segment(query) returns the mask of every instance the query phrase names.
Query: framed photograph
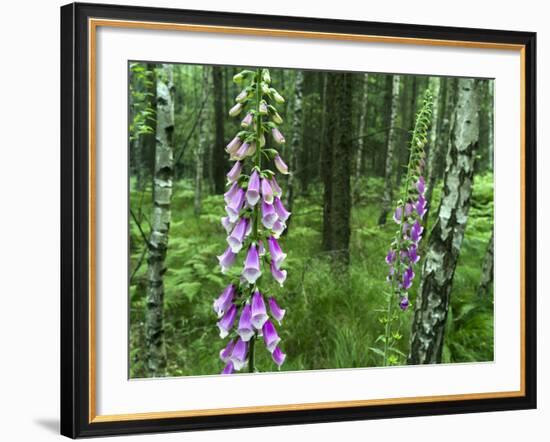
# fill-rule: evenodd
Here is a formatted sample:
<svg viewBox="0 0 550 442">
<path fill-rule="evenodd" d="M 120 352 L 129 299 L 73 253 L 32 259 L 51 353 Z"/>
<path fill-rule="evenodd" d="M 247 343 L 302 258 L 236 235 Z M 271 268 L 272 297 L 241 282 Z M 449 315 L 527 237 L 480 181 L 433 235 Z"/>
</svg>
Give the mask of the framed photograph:
<svg viewBox="0 0 550 442">
<path fill-rule="evenodd" d="M 71 437 L 226 428 L 536 408 L 536 196 L 535 87 L 536 38 L 535 33 L 72 3 L 61 8 L 61 434 Z"/>
</svg>

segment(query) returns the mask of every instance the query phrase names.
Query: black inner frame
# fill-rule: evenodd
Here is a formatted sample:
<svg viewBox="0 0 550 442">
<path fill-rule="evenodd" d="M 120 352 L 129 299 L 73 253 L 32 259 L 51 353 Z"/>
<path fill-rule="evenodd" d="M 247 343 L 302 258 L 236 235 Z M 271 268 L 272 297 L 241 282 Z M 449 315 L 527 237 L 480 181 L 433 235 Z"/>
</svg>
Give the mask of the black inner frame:
<svg viewBox="0 0 550 442">
<path fill-rule="evenodd" d="M 309 18 L 142 7 L 74 3 L 61 7 L 61 434 L 72 438 L 137 433 L 232 428 L 399 417 L 465 413 L 536 408 L 536 33 L 523 32 Z M 89 414 L 89 307 L 89 247 L 88 236 L 89 220 L 88 91 L 88 18 L 110 19 L 306 31 L 512 44 L 524 45 L 525 49 L 525 226 L 525 272 L 523 281 L 525 293 L 525 396 L 513 397 L 336 408 L 310 410 L 268 412 L 89 423 Z"/>
</svg>

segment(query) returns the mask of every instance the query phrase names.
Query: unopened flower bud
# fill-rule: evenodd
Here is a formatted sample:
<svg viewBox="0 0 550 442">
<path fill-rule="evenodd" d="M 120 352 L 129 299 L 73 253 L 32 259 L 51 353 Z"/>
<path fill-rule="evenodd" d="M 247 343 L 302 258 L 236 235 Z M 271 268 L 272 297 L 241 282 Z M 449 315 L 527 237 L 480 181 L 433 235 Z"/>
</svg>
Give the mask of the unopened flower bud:
<svg viewBox="0 0 550 442">
<path fill-rule="evenodd" d="M 238 115 L 241 111 L 243 107 L 242 103 L 236 103 L 229 111 L 229 116 L 233 117 Z"/>
<path fill-rule="evenodd" d="M 272 115 L 272 120 L 277 124 L 282 124 L 283 122 L 283 120 L 280 115 L 276 112 Z"/>
<path fill-rule="evenodd" d="M 281 132 L 277 128 L 273 128 L 272 131 L 272 133 L 274 140 L 277 144 L 281 144 L 285 143 L 285 139 Z"/>
<path fill-rule="evenodd" d="M 241 127 L 244 128 L 248 128 L 252 123 L 253 119 L 253 115 L 250 113 L 248 113 L 241 122 Z"/>
<path fill-rule="evenodd" d="M 259 110 L 260 114 L 265 115 L 269 112 L 268 111 L 267 104 L 263 101 L 262 101 L 259 106 Z"/>
<path fill-rule="evenodd" d="M 272 95 L 274 99 L 277 103 L 284 103 L 285 101 L 285 99 L 276 91 L 272 89 Z"/>
<path fill-rule="evenodd" d="M 246 90 L 242 90 L 237 96 L 235 99 L 235 101 L 239 103 L 243 103 L 247 98 L 248 97 L 248 93 Z"/>
</svg>

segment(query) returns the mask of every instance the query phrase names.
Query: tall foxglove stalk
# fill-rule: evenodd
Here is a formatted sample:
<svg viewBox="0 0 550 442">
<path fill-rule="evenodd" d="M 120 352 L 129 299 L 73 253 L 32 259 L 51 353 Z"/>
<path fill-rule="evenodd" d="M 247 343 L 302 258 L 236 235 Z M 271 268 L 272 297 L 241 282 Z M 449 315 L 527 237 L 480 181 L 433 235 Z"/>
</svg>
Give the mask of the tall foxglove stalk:
<svg viewBox="0 0 550 442">
<path fill-rule="evenodd" d="M 409 159 L 403 193 L 397 203 L 393 216 L 393 220 L 399 227 L 391 244 L 385 259 L 389 268 L 387 280 L 390 285 L 390 291 L 387 295 L 388 303 L 386 315 L 383 321 L 385 325 L 383 359 L 384 366 L 395 362 L 397 356 L 389 354 L 394 350 L 393 346 L 401 337 L 398 331 L 392 333 L 392 325 L 396 317 L 393 310 L 396 303 L 403 312 L 409 308 L 409 296 L 408 292 L 412 285 L 415 275 L 415 269 L 420 258 L 418 250 L 424 229 L 422 223 L 427 210 L 427 202 L 425 198 L 425 181 L 424 177 L 425 157 L 425 148 L 431 118 L 432 100 L 432 93 L 428 89 L 425 94 L 422 106 L 417 114 L 411 139 Z"/>
<path fill-rule="evenodd" d="M 276 181 L 276 173 L 270 168 L 262 169 L 262 159 L 266 160 L 283 174 L 288 174 L 288 168 L 275 148 L 266 148 L 266 134 L 272 138 L 275 145 L 285 144 L 285 139 L 278 127 L 283 121 L 274 104 L 285 102 L 283 96 L 271 86 L 269 70 L 260 68 L 255 71 L 245 70 L 234 76 L 233 81 L 244 86 L 236 98 L 236 103 L 229 111 L 230 117 L 245 115 L 241 122 L 241 130 L 227 145 L 226 150 L 234 164 L 228 174 L 228 189 L 224 196 L 227 216 L 220 220 L 228 235 L 226 240 L 229 246 L 218 258 L 223 273 L 227 273 L 233 265 L 243 262 L 238 274 L 214 302 L 214 310 L 217 314 L 220 337 L 228 340 L 220 352 L 220 358 L 225 365 L 221 374 L 231 374 L 248 366 L 249 373 L 256 371 L 254 358 L 256 341 L 261 337 L 275 364 L 280 368 L 286 357 L 279 345 L 281 340 L 274 325 L 280 325 L 286 311 L 279 307 L 274 294 L 260 288 L 261 279 L 268 274 L 282 287 L 288 272 L 281 267 L 286 257 L 277 240 L 286 228 L 285 223 L 290 215 L 281 201 L 282 190 Z"/>
</svg>

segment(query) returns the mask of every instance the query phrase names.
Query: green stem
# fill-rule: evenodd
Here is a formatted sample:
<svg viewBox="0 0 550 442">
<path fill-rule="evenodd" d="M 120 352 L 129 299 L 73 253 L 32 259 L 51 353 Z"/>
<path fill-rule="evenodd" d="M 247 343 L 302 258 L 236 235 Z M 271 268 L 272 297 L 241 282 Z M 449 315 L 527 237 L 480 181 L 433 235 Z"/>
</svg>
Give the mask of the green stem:
<svg viewBox="0 0 550 442">
<path fill-rule="evenodd" d="M 388 297 L 388 303 L 387 307 L 385 332 L 384 349 L 383 366 L 387 366 L 388 356 L 389 348 L 390 350 L 389 342 L 391 335 L 391 325 L 393 312 L 393 308 L 394 298 L 393 300 L 394 292 L 394 283 L 392 279 L 391 289 L 391 293 Z"/>
<path fill-rule="evenodd" d="M 256 152 L 254 164 L 254 167 L 257 167 L 261 172 L 261 150 L 262 150 L 260 141 L 262 133 L 262 117 L 260 113 L 260 104 L 262 97 L 261 84 L 261 69 L 258 67 L 256 74 Z M 258 244 L 259 238 L 259 217 L 260 219 L 259 203 L 258 202 L 254 208 L 253 217 L 253 235 L 254 239 Z M 249 362 L 248 366 L 250 374 L 251 373 L 255 372 L 255 347 L 256 333 L 251 339 L 249 345 Z M 252 295 L 255 287 L 252 288 L 251 297 Z"/>
<path fill-rule="evenodd" d="M 249 372 L 251 373 L 255 372 L 255 343 L 256 337 L 255 335 L 250 339 L 249 346 L 249 365 L 248 363 Z"/>
</svg>

